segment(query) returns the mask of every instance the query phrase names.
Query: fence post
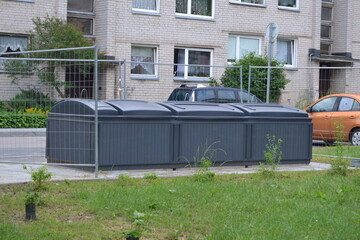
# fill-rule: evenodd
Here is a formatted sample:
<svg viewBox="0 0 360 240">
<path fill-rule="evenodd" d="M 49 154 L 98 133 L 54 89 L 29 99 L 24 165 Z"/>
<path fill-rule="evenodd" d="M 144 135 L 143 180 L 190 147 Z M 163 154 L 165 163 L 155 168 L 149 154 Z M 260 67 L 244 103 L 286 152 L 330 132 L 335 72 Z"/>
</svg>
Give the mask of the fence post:
<svg viewBox="0 0 360 240">
<path fill-rule="evenodd" d="M 241 103 L 243 103 L 243 96 L 242 98 L 243 94 L 243 85 L 242 70 L 242 66 L 240 66 L 240 72 L 239 70 L 240 74 L 240 84 L 241 94 L 240 97 L 241 95 L 240 101 L 241 99 Z"/>
<path fill-rule="evenodd" d="M 95 44 L 94 51 L 94 66 L 95 86 L 94 96 L 95 100 L 95 142 L 94 140 L 95 146 L 95 178 L 98 178 L 98 171 L 99 161 L 98 157 L 99 151 L 98 150 L 99 145 L 98 120 L 98 93 L 99 89 L 98 84 L 98 48 Z"/>
<path fill-rule="evenodd" d="M 251 82 L 251 72 L 252 66 L 249 66 L 248 82 L 248 93 L 250 97 Z"/>
<path fill-rule="evenodd" d="M 123 79 L 124 83 L 123 81 L 124 91 L 124 98 L 125 100 L 127 99 L 127 95 L 126 80 L 126 61 L 124 58 L 124 75 Z"/>
</svg>

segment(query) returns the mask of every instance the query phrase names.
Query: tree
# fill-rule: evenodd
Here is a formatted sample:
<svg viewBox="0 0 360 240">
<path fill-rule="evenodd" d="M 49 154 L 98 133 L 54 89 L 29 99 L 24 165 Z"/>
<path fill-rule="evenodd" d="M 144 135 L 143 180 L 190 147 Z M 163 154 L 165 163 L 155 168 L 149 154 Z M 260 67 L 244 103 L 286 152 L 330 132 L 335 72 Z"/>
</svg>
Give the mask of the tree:
<svg viewBox="0 0 360 240">
<path fill-rule="evenodd" d="M 69 84 L 63 81 L 59 81 L 56 72 L 56 68 L 60 66 L 69 66 L 75 63 L 73 62 L 55 61 L 50 61 L 46 59 L 94 59 L 94 52 L 91 48 L 87 50 L 77 50 L 71 52 L 71 56 L 69 56 L 69 52 L 58 51 L 42 53 L 35 53 L 20 55 L 17 57 L 36 58 L 41 60 L 25 62 L 13 60 L 5 62 L 5 70 L 7 70 L 15 83 L 18 79 L 17 75 L 27 75 L 30 73 L 34 73 L 38 76 L 40 83 L 54 87 L 60 97 L 64 98 L 65 95 L 61 87 L 70 87 Z M 32 51 L 52 49 L 71 48 L 85 47 L 94 45 L 91 41 L 84 37 L 83 33 L 78 30 L 74 25 L 69 24 L 58 18 L 48 16 L 43 19 L 38 17 L 33 20 L 34 28 L 30 34 L 28 51 Z M 89 74 L 91 67 L 89 66 L 80 66 L 77 70 L 84 74 Z"/>
<path fill-rule="evenodd" d="M 254 53 L 250 53 L 235 63 L 233 66 L 242 66 L 243 89 L 248 90 L 249 66 L 268 66 L 268 61 L 267 57 L 263 56 L 257 56 L 256 57 Z M 252 69 L 251 76 L 250 91 L 263 101 L 266 101 L 267 68 L 261 68 L 259 69 Z M 291 81 L 287 79 L 283 69 L 271 69 L 270 102 L 277 102 L 281 94 L 281 89 L 285 88 L 286 84 Z M 222 85 L 226 87 L 240 88 L 240 68 L 227 68 L 224 73 L 220 79 Z M 271 66 L 282 66 L 281 63 L 276 60 L 271 60 Z"/>
</svg>

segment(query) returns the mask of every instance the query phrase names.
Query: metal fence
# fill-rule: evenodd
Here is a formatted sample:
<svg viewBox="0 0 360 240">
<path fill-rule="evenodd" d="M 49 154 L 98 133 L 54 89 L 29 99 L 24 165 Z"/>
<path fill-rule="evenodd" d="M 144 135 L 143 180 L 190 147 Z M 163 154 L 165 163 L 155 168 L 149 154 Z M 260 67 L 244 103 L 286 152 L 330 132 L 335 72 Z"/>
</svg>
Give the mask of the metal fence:
<svg viewBox="0 0 360 240">
<path fill-rule="evenodd" d="M 98 48 L 92 47 L 20 52 L 7 53 L 0 55 L 0 84 L 2 91 L 0 97 L 0 163 L 29 164 L 74 165 L 69 163 L 52 161 L 45 158 L 46 132 L 45 127 L 48 112 L 56 102 L 68 98 L 95 99 L 95 113 L 92 119 L 93 129 L 86 131 L 76 130 L 76 134 L 88 138 L 89 134 L 94 135 L 96 143 L 98 138 L 98 99 L 126 99 L 156 101 L 165 101 L 173 89 L 183 84 L 193 85 L 198 84 L 208 85 L 210 77 L 212 84 L 232 83 L 231 86 L 253 93 L 265 102 L 268 94 L 268 101 L 297 107 L 303 109 L 311 102 L 326 94 L 344 92 L 360 92 L 359 85 L 355 80 L 354 72 L 358 73 L 360 68 L 321 67 L 299 67 L 295 69 L 291 69 L 280 67 L 265 67 L 251 66 L 247 69 L 240 66 L 194 65 L 158 63 L 149 63 L 121 60 L 109 60 L 99 59 Z M 96 176 L 98 171 L 97 159 L 98 155 L 98 145 L 94 144 L 91 149 L 86 149 L 82 146 L 77 147 L 79 153 L 89 150 L 95 159 L 94 163 L 78 163 L 77 166 L 94 168 Z M 270 70 L 270 86 L 267 94 L 267 70 Z M 286 89 L 278 89 L 282 81 L 287 81 Z"/>
</svg>

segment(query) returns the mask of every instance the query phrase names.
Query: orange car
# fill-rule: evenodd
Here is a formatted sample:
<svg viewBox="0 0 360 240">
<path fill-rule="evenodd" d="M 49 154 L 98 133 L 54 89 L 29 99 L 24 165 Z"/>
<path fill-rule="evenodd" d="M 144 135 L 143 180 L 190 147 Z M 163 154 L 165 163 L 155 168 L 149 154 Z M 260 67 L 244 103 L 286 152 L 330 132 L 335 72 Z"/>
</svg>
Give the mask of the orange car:
<svg viewBox="0 0 360 240">
<path fill-rule="evenodd" d="M 322 140 L 327 143 L 332 143 L 338 140 L 350 142 L 354 145 L 360 145 L 360 94 L 332 94 L 319 99 L 308 107 L 305 110 L 310 118 L 312 118 L 313 126 L 313 140 Z"/>
</svg>

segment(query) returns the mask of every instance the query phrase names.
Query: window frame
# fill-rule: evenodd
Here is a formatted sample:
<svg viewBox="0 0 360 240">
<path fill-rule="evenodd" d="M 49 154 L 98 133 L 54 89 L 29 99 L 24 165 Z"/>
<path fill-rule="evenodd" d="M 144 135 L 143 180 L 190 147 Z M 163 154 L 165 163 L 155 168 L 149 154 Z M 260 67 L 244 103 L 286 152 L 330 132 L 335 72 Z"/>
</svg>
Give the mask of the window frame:
<svg viewBox="0 0 360 240">
<path fill-rule="evenodd" d="M 277 38 L 276 49 L 276 59 L 279 61 L 277 57 L 278 47 L 278 42 L 281 41 L 287 41 L 285 42 L 291 41 L 293 44 L 293 46 L 292 51 L 293 49 L 291 60 L 292 58 L 292 64 L 287 64 L 283 63 L 284 65 L 284 67 L 292 68 L 297 66 L 297 41 L 294 39 L 287 39 L 279 38 L 278 40 Z"/>
<path fill-rule="evenodd" d="M 255 6 L 260 7 L 258 6 L 263 7 L 267 6 L 266 5 L 266 0 L 261 0 L 264 2 L 262 3 L 254 3 L 242 2 L 246 0 L 229 0 L 230 3 L 238 4 L 242 5 Z M 257 0 L 253 0 L 255 1 Z"/>
<path fill-rule="evenodd" d="M 28 47 L 29 43 L 29 36 L 19 35 L 12 35 L 0 34 L 0 37 L 8 37 L 12 38 L 10 37 L 17 38 L 24 38 L 24 41 L 26 38 L 26 46 L 23 46 L 23 49 L 20 49 L 20 52 L 25 50 Z M 3 68 L 3 61 L 7 61 L 5 60 L 0 60 L 0 73 L 2 73 L 6 72 Z M 0 52 L 1 53 L 0 57 L 5 55 L 5 57 L 7 57 L 6 54 L 8 52 L 4 51 L 6 52 Z M 12 51 L 15 52 L 19 52 L 17 51 Z"/>
<path fill-rule="evenodd" d="M 183 65 L 184 67 L 184 75 L 183 77 L 175 76 L 175 70 L 173 79 L 175 80 L 186 81 L 209 81 L 209 78 L 211 78 L 213 75 L 213 70 L 211 66 L 213 65 L 213 49 L 194 48 L 180 47 L 174 47 L 174 55 L 175 53 L 175 49 L 181 49 L 185 50 L 184 63 L 175 63 L 174 61 L 174 66 L 179 65 Z M 189 76 L 189 55 L 189 51 L 194 51 L 209 52 L 210 54 L 210 62 L 209 66 L 210 70 L 209 77 L 201 77 L 193 76 Z M 192 64 L 190 64 L 190 65 L 194 65 Z"/>
<path fill-rule="evenodd" d="M 312 106 L 311 107 L 311 113 L 315 113 L 328 112 L 333 112 L 337 111 L 337 108 L 339 97 L 335 96 L 334 97 L 330 97 L 323 99 L 320 101 L 319 101 Z M 314 107 L 315 108 L 319 108 L 318 107 L 319 104 L 323 104 L 324 102 L 326 103 L 331 100 L 334 99 L 332 109 L 329 110 L 327 109 L 323 111 L 315 111 Z"/>
<path fill-rule="evenodd" d="M 300 2 L 300 0 L 295 0 L 296 2 L 295 7 L 283 6 L 279 5 L 279 2 L 278 5 L 278 9 L 286 10 L 299 11 L 300 7 L 299 8 Z"/>
<path fill-rule="evenodd" d="M 178 17 L 183 18 L 187 18 L 201 20 L 212 20 L 214 19 L 215 5 L 215 0 L 209 0 L 212 2 L 211 15 L 212 16 L 201 15 L 191 14 L 191 4 L 193 0 L 186 0 L 188 1 L 187 8 L 187 13 L 180 13 L 176 12 L 176 5 L 175 8 L 175 16 Z M 175 6 L 176 4 L 176 0 L 175 1 Z"/>
<path fill-rule="evenodd" d="M 70 19 L 89 20 L 91 23 L 91 32 L 92 33 L 88 34 L 84 32 L 80 29 L 78 30 L 84 34 L 84 36 L 93 36 L 95 35 L 94 30 L 94 18 L 90 18 L 85 16 L 76 16 L 68 15 L 67 18 L 67 23 L 74 25 L 76 27 L 77 27 L 76 25 L 69 22 L 68 21 L 69 17 Z"/>
<path fill-rule="evenodd" d="M 158 49 L 159 47 L 155 45 L 150 45 L 136 44 L 132 44 L 131 46 L 131 50 L 130 55 L 132 59 L 132 48 L 135 47 L 151 48 L 155 50 L 154 53 L 154 60 L 153 64 L 154 68 L 154 74 L 141 74 L 131 73 L 132 68 L 132 64 L 135 64 L 134 61 L 133 62 L 131 58 L 130 71 L 131 79 L 145 79 L 154 80 L 158 79 Z M 143 63 L 146 64 L 146 62 Z M 140 62 L 139 64 L 141 64 Z M 148 62 L 147 64 L 149 64 Z"/>
<path fill-rule="evenodd" d="M 67 7 L 67 12 L 70 13 L 75 13 L 86 14 L 90 14 L 90 15 L 94 14 L 95 0 L 91 0 L 91 11 L 87 11 L 75 10 L 69 9 L 68 4 Z M 67 5 L 68 3 L 69 5 L 69 0 L 68 1 Z"/>
<path fill-rule="evenodd" d="M 355 99 L 351 97 L 344 96 L 343 95 L 339 101 L 339 104 L 336 111 L 339 112 L 347 112 L 360 111 L 355 109 L 354 110 L 355 105 L 358 105 L 359 107 L 359 102 Z M 351 100 L 353 101 L 351 105 L 351 108 L 349 109 L 340 109 L 343 107 L 342 103 L 344 103 L 342 102 L 347 100 Z"/>
<path fill-rule="evenodd" d="M 11 0 L 9 1 L 20 2 L 24 2 L 33 3 L 37 0 Z"/>
<path fill-rule="evenodd" d="M 235 46 L 235 62 L 241 59 L 240 57 L 240 53 L 241 39 L 242 38 L 250 39 L 259 40 L 258 53 L 259 51 L 258 56 L 261 56 L 262 52 L 261 53 L 262 47 L 261 49 L 262 43 L 262 37 L 253 36 L 239 35 L 230 35 L 229 34 L 228 39 L 231 37 L 236 37 Z M 233 59 L 227 59 L 229 65 L 230 64 L 235 63 L 232 61 L 228 61 Z M 229 44 L 228 46 L 228 55 L 229 53 Z"/>
<path fill-rule="evenodd" d="M 132 9 L 133 13 L 145 14 L 154 15 L 159 15 L 160 13 L 160 0 L 154 0 L 156 3 L 156 10 L 152 10 L 139 8 L 135 8 L 132 6 Z M 135 0 L 132 0 L 132 4 L 133 4 L 133 1 Z"/>
</svg>

